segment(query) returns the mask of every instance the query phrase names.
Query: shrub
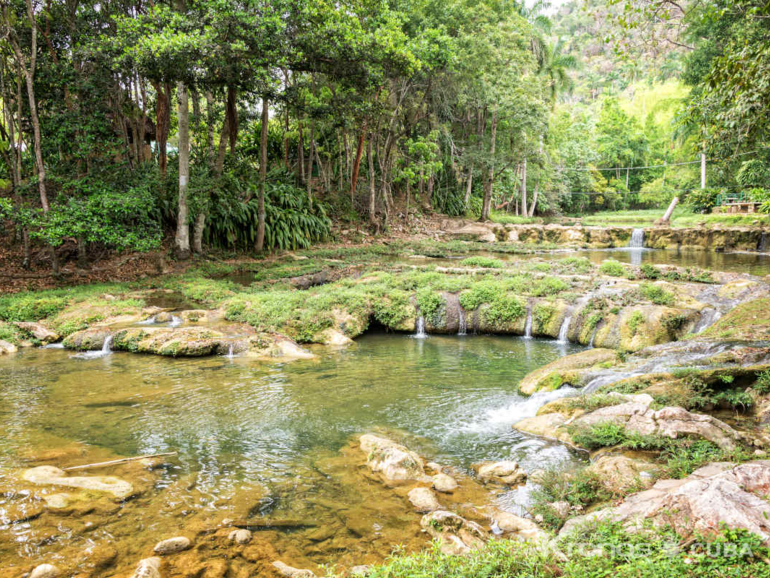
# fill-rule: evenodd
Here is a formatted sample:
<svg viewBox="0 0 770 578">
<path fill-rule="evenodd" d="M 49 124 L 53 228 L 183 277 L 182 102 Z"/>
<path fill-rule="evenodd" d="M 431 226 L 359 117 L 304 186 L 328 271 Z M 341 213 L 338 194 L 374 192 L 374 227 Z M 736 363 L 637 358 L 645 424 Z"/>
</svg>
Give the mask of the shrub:
<svg viewBox="0 0 770 578">
<path fill-rule="evenodd" d="M 610 259 L 603 261 L 600 267 L 600 272 L 605 275 L 620 277 L 626 275 L 626 270 L 623 264 L 616 260 Z"/>
<path fill-rule="evenodd" d="M 627 323 L 632 336 L 636 335 L 638 328 L 644 323 L 645 319 L 643 314 L 639 311 L 634 311 L 629 318 Z"/>
<path fill-rule="evenodd" d="M 484 311 L 484 316 L 487 323 L 498 325 L 509 323 L 525 315 L 526 309 L 520 300 L 514 296 L 504 296 L 499 296 L 491 303 L 489 308 Z"/>
<path fill-rule="evenodd" d="M 532 296 L 542 296 L 555 295 L 568 289 L 569 285 L 564 281 L 557 277 L 546 277 L 537 282 L 531 292 Z"/>
<path fill-rule="evenodd" d="M 640 267 L 640 272 L 644 278 L 653 280 L 661 278 L 661 271 L 653 265 L 647 264 L 642 264 Z"/>
<path fill-rule="evenodd" d="M 650 283 L 642 283 L 639 289 L 641 295 L 644 299 L 648 300 L 657 305 L 671 305 L 674 301 L 674 295 L 658 285 Z"/>
<path fill-rule="evenodd" d="M 418 291 L 416 297 L 417 305 L 421 314 L 433 324 L 439 324 L 439 314 L 444 304 L 444 300 L 441 294 L 434 291 L 431 288 L 427 287 Z"/>
<path fill-rule="evenodd" d="M 492 268 L 502 268 L 504 264 L 501 260 L 493 258 L 482 256 L 473 256 L 462 260 L 460 264 L 471 267 Z"/>
<path fill-rule="evenodd" d="M 62 310 L 66 307 L 68 301 L 66 298 L 57 296 L 47 296 L 44 294 L 20 294 L 0 298 L 0 318 L 9 321 L 37 321 L 54 315 Z"/>
</svg>

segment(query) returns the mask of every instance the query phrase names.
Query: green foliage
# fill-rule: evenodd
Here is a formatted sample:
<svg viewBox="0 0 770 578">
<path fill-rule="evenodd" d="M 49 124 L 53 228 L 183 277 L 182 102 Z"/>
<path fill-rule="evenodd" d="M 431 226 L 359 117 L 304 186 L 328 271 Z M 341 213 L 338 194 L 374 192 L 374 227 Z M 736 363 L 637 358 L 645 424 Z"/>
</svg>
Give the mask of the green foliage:
<svg viewBox="0 0 770 578">
<path fill-rule="evenodd" d="M 642 264 L 640 267 L 640 272 L 644 278 L 652 280 L 659 279 L 661 275 L 661 271 L 653 265 L 647 264 Z"/>
<path fill-rule="evenodd" d="M 54 315 L 66 307 L 68 301 L 65 297 L 45 294 L 25 293 L 23 294 L 0 297 L 0 319 L 7 321 L 37 321 Z"/>
<path fill-rule="evenodd" d="M 640 326 L 644 324 L 645 320 L 644 315 L 639 311 L 634 311 L 628 319 L 627 324 L 632 336 L 636 335 L 637 331 Z"/>
<path fill-rule="evenodd" d="M 439 315 L 444 305 L 444 300 L 441 294 L 432 290 L 430 287 L 424 287 L 417 291 L 416 300 L 419 311 L 424 317 L 434 324 L 438 324 L 440 320 Z"/>
<path fill-rule="evenodd" d="M 491 303 L 488 309 L 483 312 L 484 318 L 488 323 L 499 326 L 505 324 L 510 323 L 522 317 L 526 314 L 526 307 L 516 296 L 498 295 Z"/>
<path fill-rule="evenodd" d="M 544 296 L 555 295 L 568 289 L 569 285 L 564 281 L 557 277 L 545 277 L 537 282 L 530 292 L 534 296 Z"/>
<path fill-rule="evenodd" d="M 482 256 L 476 256 L 463 259 L 459 264 L 470 267 L 493 268 L 500 268 L 504 265 L 501 260 Z"/>
<path fill-rule="evenodd" d="M 685 202 L 693 211 L 701 213 L 709 213 L 717 204 L 717 198 L 726 193 L 726 189 L 712 188 L 707 188 L 690 191 L 685 198 Z"/>
<path fill-rule="evenodd" d="M 639 292 L 644 299 L 648 300 L 657 305 L 671 305 L 674 301 L 674 295 L 663 288 L 661 286 L 650 283 L 642 283 L 639 288 Z"/>
<path fill-rule="evenodd" d="M 626 276 L 626 270 L 624 265 L 616 260 L 609 259 L 604 261 L 603 261 L 599 269 L 602 274 L 607 275 L 618 277 Z"/>
<path fill-rule="evenodd" d="M 564 523 L 565 519 L 557 514 L 550 505 L 557 502 L 565 502 L 578 511 L 594 503 L 610 499 L 611 495 L 597 475 L 584 468 L 578 468 L 571 470 L 547 469 L 538 479 L 538 486 L 532 493 L 531 497 L 532 503 L 531 514 L 542 516 L 545 527 L 556 531 Z"/>
<path fill-rule="evenodd" d="M 770 370 L 757 374 L 757 378 L 753 386 L 754 389 L 759 393 L 763 395 L 770 393 Z"/>
</svg>

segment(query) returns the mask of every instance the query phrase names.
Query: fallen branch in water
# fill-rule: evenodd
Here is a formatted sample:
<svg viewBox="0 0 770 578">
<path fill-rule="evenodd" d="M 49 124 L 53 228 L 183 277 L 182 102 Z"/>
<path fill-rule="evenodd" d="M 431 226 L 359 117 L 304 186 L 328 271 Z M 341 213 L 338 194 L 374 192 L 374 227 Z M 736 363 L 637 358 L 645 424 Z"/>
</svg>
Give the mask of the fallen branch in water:
<svg viewBox="0 0 770 578">
<path fill-rule="evenodd" d="M 296 529 L 303 528 L 317 527 L 317 523 L 313 521 L 307 520 L 279 519 L 261 518 L 256 518 L 245 521 L 236 521 L 231 524 L 234 527 L 241 529 L 247 529 L 251 531 L 256 531 L 274 528 L 290 529 L 292 528 Z"/>
<path fill-rule="evenodd" d="M 167 453 L 154 454 L 118 459 L 109 461 L 63 468 L 63 471 L 68 471 L 104 467 L 121 464 L 138 460 L 160 457 L 164 457 L 177 455 L 177 452 L 171 452 Z"/>
</svg>

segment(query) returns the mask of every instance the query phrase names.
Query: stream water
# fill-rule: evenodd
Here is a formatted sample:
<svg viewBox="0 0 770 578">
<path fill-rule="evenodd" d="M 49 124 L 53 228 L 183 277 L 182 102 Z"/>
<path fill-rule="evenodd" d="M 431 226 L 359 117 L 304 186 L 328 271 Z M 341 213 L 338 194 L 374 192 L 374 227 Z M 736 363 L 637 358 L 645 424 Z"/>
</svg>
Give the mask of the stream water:
<svg viewBox="0 0 770 578">
<path fill-rule="evenodd" d="M 385 557 L 404 531 L 404 514 L 420 520 L 402 504 L 376 508 L 377 494 L 366 494 L 351 471 L 352 441 L 357 433 L 378 432 L 403 442 L 422 455 L 463 475 L 475 461 L 513 459 L 529 470 L 581 459 L 563 446 L 522 434 L 510 428 L 517 420 L 533 415 L 546 401 L 572 393 L 568 388 L 527 398 L 516 395 L 516 385 L 529 371 L 582 348 L 546 340 L 480 336 L 413 339 L 403 335 L 367 334 L 348 350 L 317 349 L 318 359 L 287 364 L 266 364 L 239 357 L 176 359 L 120 353 L 83 359 L 61 349 L 28 349 L 0 359 L 0 416 L 6 432 L 0 442 L 0 485 L 7 486 L 32 457 L 60 450 L 61 458 L 48 463 L 60 467 L 118 457 L 178 451 L 168 466 L 154 471 L 153 489 L 120 521 L 102 522 L 112 537 L 139 523 L 146 533 L 124 531 L 138 553 L 178 526 L 180 516 L 202 511 L 226 510 L 236 517 L 271 516 L 321 520 L 333 525 L 346 516 L 375 516 L 381 527 L 379 541 L 368 542 L 361 555 Z M 60 551 L 63 545 L 32 547 L 35 523 L 0 525 L 0 556 L 13 557 Z M 303 531 L 280 535 L 284 543 L 295 546 L 314 563 L 329 561 L 331 554 L 317 549 Z M 496 505 L 516 512 L 526 500 L 527 486 L 495 495 Z M 354 554 L 357 549 L 345 543 L 339 546 Z M 5 501 L 0 501 L 0 524 L 3 519 Z M 358 512 L 368 501 L 372 511 Z M 120 470 L 93 473 L 121 475 Z M 315 496 L 324 507 L 317 506 L 308 496 Z"/>
</svg>

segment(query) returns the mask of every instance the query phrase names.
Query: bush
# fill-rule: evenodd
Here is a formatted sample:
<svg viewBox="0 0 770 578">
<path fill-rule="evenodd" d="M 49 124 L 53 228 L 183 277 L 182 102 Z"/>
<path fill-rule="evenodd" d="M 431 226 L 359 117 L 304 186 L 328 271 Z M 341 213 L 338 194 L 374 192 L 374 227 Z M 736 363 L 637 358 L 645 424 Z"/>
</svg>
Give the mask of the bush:
<svg viewBox="0 0 770 578">
<path fill-rule="evenodd" d="M 47 296 L 39 294 L 19 294 L 0 298 L 0 319 L 13 322 L 16 321 L 37 321 L 54 315 L 66 307 L 67 303 L 67 299 L 63 297 L 53 296 Z"/>
<path fill-rule="evenodd" d="M 727 194 L 727 189 L 709 188 L 690 191 L 687 195 L 685 202 L 694 212 L 703 213 L 710 213 L 717 203 L 717 197 L 721 194 Z"/>
<path fill-rule="evenodd" d="M 609 259 L 604 261 L 603 261 L 600 267 L 600 272 L 605 275 L 620 277 L 626 275 L 626 270 L 624 266 L 619 262 L 615 260 Z"/>
<path fill-rule="evenodd" d="M 641 295 L 644 299 L 648 300 L 657 305 L 671 305 L 674 301 L 674 295 L 657 285 L 650 283 L 642 283 L 639 289 Z"/>
<path fill-rule="evenodd" d="M 642 264 L 640 267 L 640 272 L 644 278 L 653 280 L 661 278 L 661 271 L 653 265 L 647 264 Z"/>
<path fill-rule="evenodd" d="M 471 267 L 492 268 L 503 268 L 503 263 L 501 260 L 483 256 L 475 256 L 473 257 L 469 257 L 461 261 L 462 265 Z"/>
<path fill-rule="evenodd" d="M 520 300 L 514 296 L 501 295 L 497 297 L 490 305 L 490 306 L 484 313 L 485 320 L 490 324 L 499 325 L 512 322 L 525 315 L 526 309 Z"/>
</svg>

